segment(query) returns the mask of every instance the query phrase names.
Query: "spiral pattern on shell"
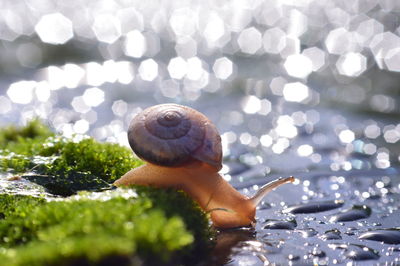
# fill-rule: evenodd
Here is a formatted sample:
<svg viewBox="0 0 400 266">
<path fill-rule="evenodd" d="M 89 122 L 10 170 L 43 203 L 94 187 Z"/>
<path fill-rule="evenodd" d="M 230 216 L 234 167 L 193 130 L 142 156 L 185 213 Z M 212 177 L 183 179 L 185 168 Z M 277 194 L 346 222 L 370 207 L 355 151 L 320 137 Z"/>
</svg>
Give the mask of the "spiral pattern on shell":
<svg viewBox="0 0 400 266">
<path fill-rule="evenodd" d="M 137 156 L 151 163 L 164 166 L 179 166 L 193 159 L 196 159 L 207 163 L 217 168 L 221 168 L 222 150 L 220 137 L 216 128 L 206 116 L 199 112 L 191 108 L 185 106 L 174 104 L 162 104 L 147 108 L 136 116 L 132 120 L 128 130 L 128 138 L 130 146 Z"/>
</svg>

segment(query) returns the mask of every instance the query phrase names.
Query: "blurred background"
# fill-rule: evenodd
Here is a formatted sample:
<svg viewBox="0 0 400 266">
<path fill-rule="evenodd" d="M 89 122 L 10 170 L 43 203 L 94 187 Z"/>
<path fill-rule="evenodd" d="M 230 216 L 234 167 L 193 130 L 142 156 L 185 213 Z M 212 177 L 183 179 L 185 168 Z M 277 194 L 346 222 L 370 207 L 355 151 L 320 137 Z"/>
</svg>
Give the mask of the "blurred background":
<svg viewBox="0 0 400 266">
<path fill-rule="evenodd" d="M 117 142 L 126 145 L 126 130 L 131 118 L 144 108 L 157 103 L 173 102 L 191 106 L 203 112 L 215 122 L 222 135 L 225 158 L 224 173 L 233 174 L 262 164 L 261 173 L 287 172 L 372 170 L 370 169 L 392 169 L 400 162 L 398 143 L 400 139 L 399 109 L 400 59 L 400 0 L 275 0 L 196 1 L 76 0 L 65 1 L 47 0 L 1 0 L 0 6 L 0 126 L 11 123 L 22 124 L 35 117 L 39 117 L 63 135 L 87 134 L 101 141 Z"/>
</svg>

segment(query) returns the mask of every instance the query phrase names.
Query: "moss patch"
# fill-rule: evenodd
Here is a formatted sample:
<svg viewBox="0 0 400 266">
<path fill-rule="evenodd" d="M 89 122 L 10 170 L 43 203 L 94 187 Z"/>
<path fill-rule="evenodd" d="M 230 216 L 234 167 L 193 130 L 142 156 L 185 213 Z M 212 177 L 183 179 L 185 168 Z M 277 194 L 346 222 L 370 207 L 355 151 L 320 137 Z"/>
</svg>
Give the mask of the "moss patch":
<svg viewBox="0 0 400 266">
<path fill-rule="evenodd" d="M 0 133 L 0 150 L 9 150 L 19 154 L 31 155 L 40 148 L 42 142 L 47 138 L 55 134 L 45 125 L 40 121 L 40 120 L 36 119 L 29 122 L 26 126 L 22 127 L 17 127 L 13 125 L 1 128 Z"/>
<path fill-rule="evenodd" d="M 139 188 L 135 190 L 118 189 L 117 191 L 98 193 L 93 198 L 90 193 L 68 200 L 46 202 L 42 199 L 26 196 L 0 195 L 0 213 L 4 214 L 0 222 L 0 244 L 3 249 L 0 253 L 0 261 L 8 263 L 4 265 L 72 265 L 83 263 L 83 265 L 98 265 L 110 260 L 116 260 L 121 265 L 129 265 L 130 261 L 139 260 L 149 264 L 156 264 L 174 261 L 178 263 L 190 264 L 194 261 L 193 252 L 197 255 L 202 254 L 208 250 L 210 242 L 207 238 L 211 236 L 204 214 L 199 210 L 197 206 L 182 193 L 170 190 L 160 190 L 152 188 Z M 180 206 L 179 208 L 166 207 L 167 205 Z M 159 202 L 158 199 L 168 200 L 168 202 Z"/>
<path fill-rule="evenodd" d="M 35 120 L 26 126 L 27 130 L 10 127 L 0 131 L 0 147 L 4 147 L 0 152 L 0 170 L 22 175 L 24 178 L 44 186 L 51 194 L 66 196 L 71 195 L 81 190 L 99 190 L 109 188 L 110 184 L 129 170 L 142 164 L 142 162 L 134 157 L 130 150 L 117 144 L 109 143 L 100 143 L 92 138 L 86 137 L 77 137 L 70 139 L 55 135 L 46 130 L 44 126 Z"/>
<path fill-rule="evenodd" d="M 207 217 L 197 204 L 182 192 L 145 187 L 109 190 L 113 181 L 129 170 L 143 163 L 134 157 L 130 150 L 116 144 L 100 143 L 91 138 L 85 137 L 69 139 L 56 135 L 37 121 L 33 121 L 24 128 L 10 127 L 0 131 L 0 169 L 8 173 L 19 174 L 24 178 L 42 185 L 47 191 L 56 196 L 78 195 L 50 201 L 45 199 L 19 195 L 0 194 L 0 261 L 6 265 L 133 265 L 143 263 L 151 265 L 167 264 L 178 264 L 191 265 L 202 259 L 209 251 L 213 234 Z M 78 192 L 82 190 L 103 192 Z"/>
<path fill-rule="evenodd" d="M 188 230 L 192 235 L 195 240 L 190 246 L 177 252 L 178 257 L 182 258 L 188 265 L 194 265 L 201 260 L 205 261 L 205 257 L 210 251 L 214 243 L 213 242 L 216 232 L 210 225 L 208 216 L 204 212 L 199 205 L 183 192 L 172 189 L 159 189 L 150 187 L 136 186 L 135 188 L 140 197 L 147 197 L 152 201 L 154 205 L 163 210 L 168 217 L 178 216 L 182 218 L 187 227 Z"/>
</svg>

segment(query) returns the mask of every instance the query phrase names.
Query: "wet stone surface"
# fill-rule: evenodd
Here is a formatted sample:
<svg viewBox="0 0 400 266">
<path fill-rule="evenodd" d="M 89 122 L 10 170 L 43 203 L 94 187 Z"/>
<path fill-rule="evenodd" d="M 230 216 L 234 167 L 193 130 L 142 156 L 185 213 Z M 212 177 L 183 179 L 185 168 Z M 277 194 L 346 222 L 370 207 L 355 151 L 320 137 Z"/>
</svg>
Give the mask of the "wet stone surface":
<svg viewBox="0 0 400 266">
<path fill-rule="evenodd" d="M 400 246 L 400 231 L 398 218 L 400 214 L 398 202 L 400 190 L 397 168 L 393 167 L 385 170 L 368 171 L 367 173 L 357 171 L 314 173 L 305 173 L 293 174 L 299 179 L 293 184 L 288 184 L 278 188 L 269 194 L 258 208 L 257 215 L 257 222 L 254 232 L 247 234 L 246 240 L 236 239 L 230 243 L 230 252 L 226 252 L 226 256 L 220 256 L 217 247 L 215 257 L 219 263 L 224 263 L 228 265 L 240 265 L 245 261 L 252 265 L 264 265 L 268 263 L 299 265 L 323 264 L 336 265 L 359 262 L 376 264 L 387 262 L 399 262 Z M 234 183 L 245 194 L 250 195 L 262 185 L 263 181 L 254 177 L 253 182 L 245 181 Z M 224 239 L 233 232 L 224 232 Z M 266 176 L 267 182 L 276 176 Z M 254 256 L 243 258 L 250 253 Z M 234 174 L 231 180 L 235 180 Z"/>
</svg>

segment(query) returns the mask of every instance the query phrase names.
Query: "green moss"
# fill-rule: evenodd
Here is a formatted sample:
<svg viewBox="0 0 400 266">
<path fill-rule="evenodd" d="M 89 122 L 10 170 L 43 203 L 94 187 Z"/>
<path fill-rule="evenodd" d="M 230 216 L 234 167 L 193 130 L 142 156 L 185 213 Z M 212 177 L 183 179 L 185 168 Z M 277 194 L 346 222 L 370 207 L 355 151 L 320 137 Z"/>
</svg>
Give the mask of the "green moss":
<svg viewBox="0 0 400 266">
<path fill-rule="evenodd" d="M 135 259 L 133 255 L 135 250 L 134 243 L 125 237 L 116 237 L 100 235 L 92 235 L 88 236 L 62 239 L 62 241 L 48 241 L 50 242 L 34 241 L 24 246 L 12 249 L 4 249 L 0 257 L 5 265 L 16 266 L 21 266 L 30 265 L 34 266 L 53 265 L 62 266 L 85 265 L 132 265 L 131 262 Z"/>
<path fill-rule="evenodd" d="M 142 164 L 142 162 L 134 157 L 130 150 L 117 144 L 109 143 L 100 143 L 91 138 L 87 138 L 77 141 L 60 137 L 54 137 L 49 139 L 43 144 L 43 148 L 38 156 L 32 158 L 30 167 L 34 169 L 33 174 L 24 176 L 26 178 L 46 187 L 50 193 L 65 196 L 71 195 L 81 190 L 99 190 L 109 188 L 111 184 L 129 170 Z"/>
<path fill-rule="evenodd" d="M 54 162 L 48 172 L 51 172 L 55 173 L 66 170 L 74 172 L 89 173 L 109 182 L 113 181 L 120 177 L 129 170 L 142 164 L 140 160 L 134 158 L 130 150 L 117 144 L 107 143 L 100 143 L 91 138 L 87 138 L 78 142 L 68 141 L 64 141 L 62 146 L 58 151 L 59 157 Z"/>
<path fill-rule="evenodd" d="M 45 202 L 45 199 L 31 196 L 21 195 L 0 194 L 0 217 L 1 219 L 5 219 L 14 214 L 17 213 L 24 215 L 24 213 L 27 213 L 32 207 L 36 206 Z"/>
<path fill-rule="evenodd" d="M 4 127 L 0 130 L 0 149 L 7 150 L 18 154 L 31 155 L 35 153 L 39 148 L 40 144 L 47 138 L 55 134 L 45 125 L 40 121 L 40 120 L 36 119 L 29 122 L 26 126 L 22 127 L 17 127 L 13 125 L 8 126 Z"/>
<path fill-rule="evenodd" d="M 0 131 L 0 147 L 4 147 L 0 152 L 0 170 L 6 171 L 16 174 L 22 174 L 24 178 L 44 186 L 50 193 L 65 196 L 71 195 L 81 190 L 99 190 L 109 188 L 110 184 L 129 170 L 142 164 L 142 162 L 134 157 L 130 150 L 117 144 L 109 143 L 100 143 L 89 137 L 69 139 L 59 136 L 52 135 L 45 127 L 35 120 L 24 128 L 8 127 Z M 10 136 L 14 134 L 13 138 Z"/>
<path fill-rule="evenodd" d="M 190 264 L 197 260 L 209 250 L 211 233 L 206 215 L 198 209 L 199 207 L 183 193 L 170 190 L 137 187 L 137 197 L 126 197 L 135 194 L 130 190 L 120 189 L 116 191 L 97 194 L 93 197 L 81 196 L 75 200 L 45 202 L 41 199 L 31 197 L 0 195 L 0 209 L 4 214 L 4 218 L 0 220 L 0 245 L 3 249 L 0 253 L 0 261 L 7 262 L 6 265 L 72 265 L 84 262 L 90 265 L 99 265 L 108 260 L 118 260 L 121 265 L 128 265 L 133 259 L 139 259 L 149 264 L 156 264 L 169 262 Z"/>
<path fill-rule="evenodd" d="M 0 150 L 0 171 L 6 171 L 14 173 L 22 173 L 28 170 L 32 164 L 31 159 L 28 157 L 24 155 L 16 154 L 7 150 Z"/>
<path fill-rule="evenodd" d="M 53 195 L 69 196 L 82 190 L 105 191 L 100 193 L 86 194 L 79 193 L 74 200 L 62 199 L 48 202 L 44 199 L 18 195 L 0 194 L 0 261 L 7 265 L 130 265 L 141 262 L 146 264 L 157 265 L 165 263 L 191 265 L 208 253 L 213 234 L 207 217 L 197 204 L 182 192 L 145 187 L 135 187 L 135 197 L 126 197 L 133 194 L 125 189 L 109 190 L 113 181 L 129 170 L 143 163 L 134 157 L 129 149 L 110 143 L 100 143 L 89 137 L 68 139 L 54 134 L 36 121 L 28 125 L 29 129 L 10 127 L 0 131 L 0 170 L 16 174 L 41 185 Z"/>
<path fill-rule="evenodd" d="M 176 191 L 173 189 L 167 189 L 167 190 L 141 186 L 136 186 L 135 188 L 140 197 L 148 197 L 153 203 L 158 208 L 162 209 L 168 217 L 171 217 L 177 215 L 182 218 L 188 229 L 196 241 L 192 243 L 192 245 L 185 249 L 179 252 L 179 257 L 182 257 L 190 265 L 192 265 L 201 258 L 201 254 L 207 254 L 210 250 L 212 246 L 212 240 L 215 236 L 215 231 L 210 226 L 208 216 L 203 211 L 198 204 L 194 202 L 191 198 L 181 191 Z"/>
</svg>

